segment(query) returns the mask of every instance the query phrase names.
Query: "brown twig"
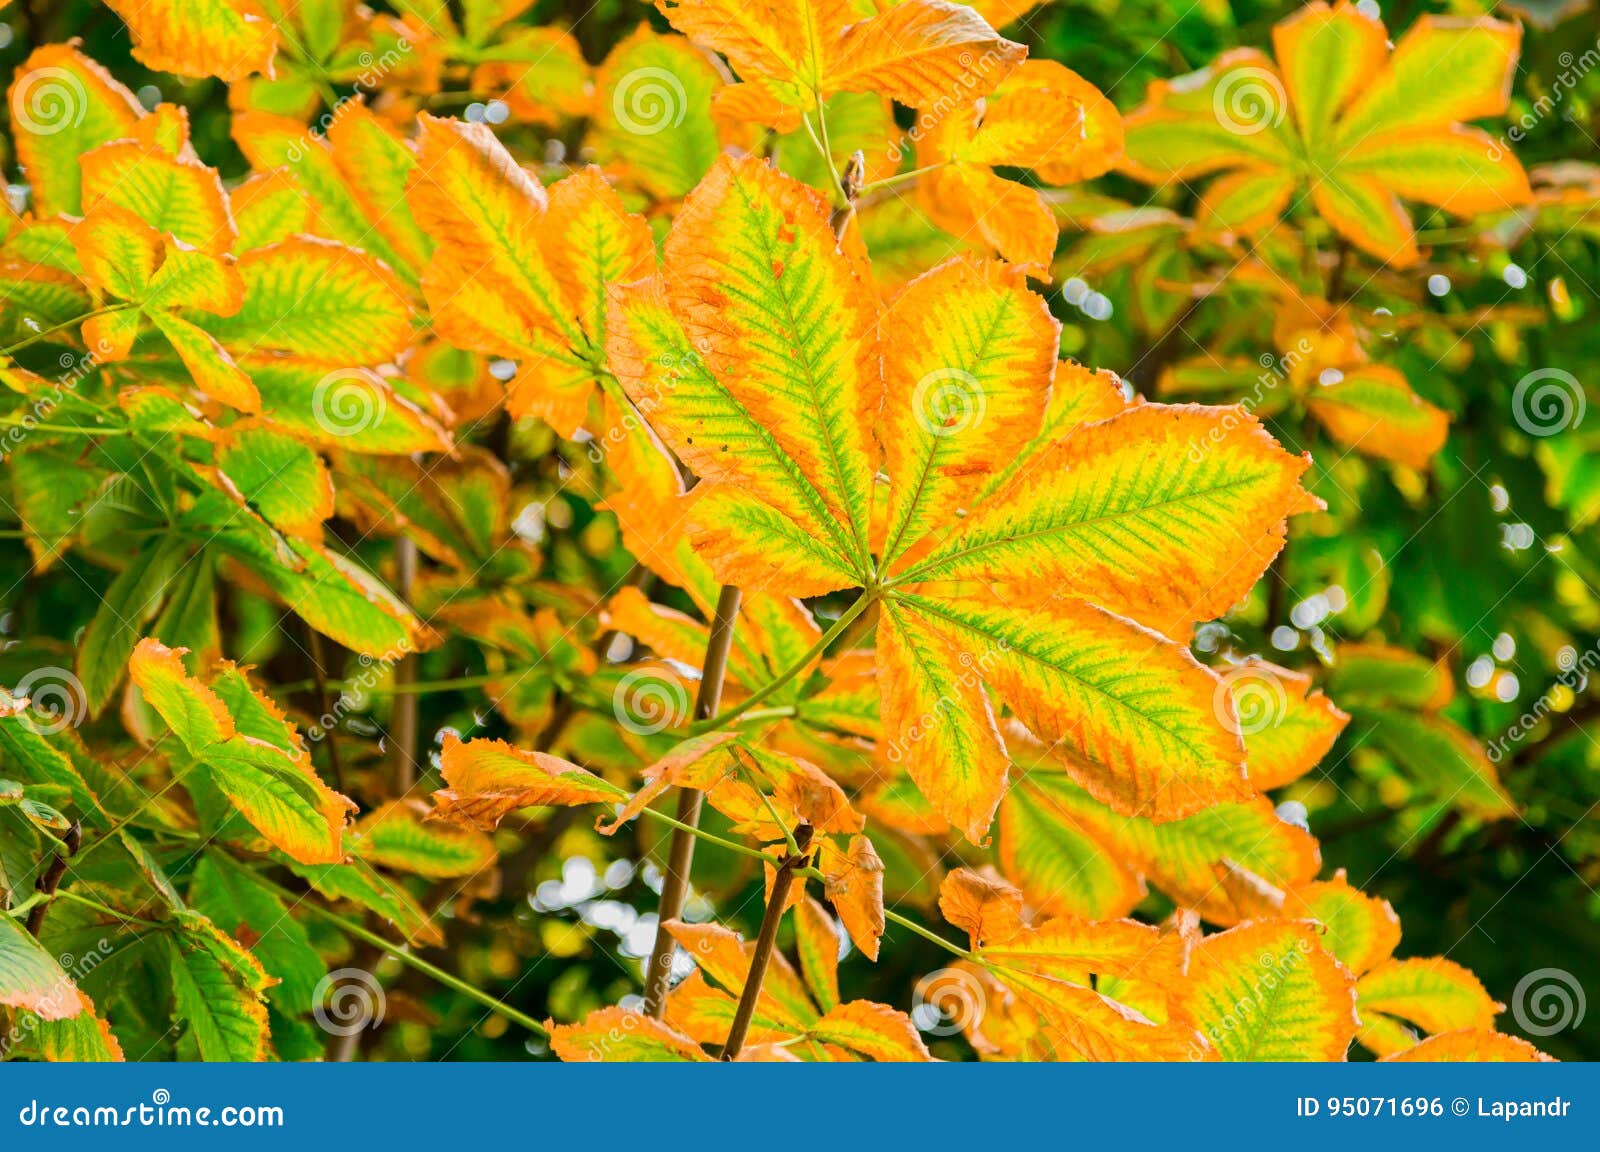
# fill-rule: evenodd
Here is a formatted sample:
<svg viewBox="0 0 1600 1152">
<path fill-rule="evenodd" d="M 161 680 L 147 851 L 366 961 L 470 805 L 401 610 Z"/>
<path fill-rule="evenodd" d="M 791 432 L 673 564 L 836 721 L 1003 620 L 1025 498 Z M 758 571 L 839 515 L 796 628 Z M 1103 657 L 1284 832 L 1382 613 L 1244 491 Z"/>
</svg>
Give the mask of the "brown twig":
<svg viewBox="0 0 1600 1152">
<path fill-rule="evenodd" d="M 1150 348 L 1136 360 L 1125 376 L 1142 393 L 1153 392 L 1163 372 L 1182 352 L 1188 326 L 1206 297 L 1200 294 L 1189 302 Z"/>
<path fill-rule="evenodd" d="M 680 916 L 687 897 L 695 843 L 694 835 L 683 828 L 675 828 L 669 842 L 668 861 L 659 902 L 657 935 L 647 969 L 644 991 L 645 1011 L 658 1019 L 664 1010 L 666 990 L 675 943 L 661 925 Z M 707 720 L 717 715 L 742 594 L 736 586 L 723 586 L 719 594 L 701 674 L 694 715 L 695 720 Z M 689 828 L 698 828 L 703 794 L 691 788 L 679 792 L 677 820 Z"/>
<path fill-rule="evenodd" d="M 46 42 L 41 27 L 41 21 L 30 0 L 20 0 L 16 6 L 18 20 L 21 30 L 21 38 L 28 46 L 30 50 L 41 46 Z"/>
<path fill-rule="evenodd" d="M 1328 300 L 1334 304 L 1342 303 L 1346 295 L 1346 281 L 1350 264 L 1352 250 L 1350 243 L 1341 236 L 1337 239 L 1335 262 L 1331 271 L 1327 290 Z"/>
<path fill-rule="evenodd" d="M 788 896 L 798 869 L 806 867 L 809 861 L 809 847 L 813 833 L 811 826 L 802 824 L 795 830 L 794 841 L 798 852 L 788 855 L 778 863 L 739 1003 L 720 1057 L 724 1062 L 736 1059 L 743 1047 L 775 945 L 779 927 L 788 903 Z"/>
<path fill-rule="evenodd" d="M 419 724 L 417 696 L 402 689 L 416 680 L 416 655 L 407 651 L 397 663 L 394 670 L 394 680 L 397 691 L 391 703 L 390 734 L 393 741 L 392 766 L 392 789 L 395 796 L 404 796 L 415 783 Z M 402 535 L 395 543 L 396 594 L 409 608 L 411 604 L 418 563 L 416 542 Z"/>
<path fill-rule="evenodd" d="M 1424 870 L 1430 872 L 1434 871 L 1445 842 L 1461 823 L 1463 818 L 1460 810 L 1452 809 L 1443 816 L 1427 835 L 1413 855 L 1414 861 Z"/>
<path fill-rule="evenodd" d="M 66 831 L 63 840 L 64 851 L 54 852 L 50 863 L 36 882 L 36 890 L 46 898 L 31 909 L 26 926 L 28 932 L 37 939 L 40 935 L 50 904 L 50 898 L 54 896 L 68 868 L 68 859 L 77 853 L 81 844 L 81 823 L 75 820 Z"/>
<path fill-rule="evenodd" d="M 360 1056 L 369 1035 L 374 1031 L 374 1027 L 362 1027 L 351 1031 L 341 1030 L 333 1041 L 329 1058 L 331 1062 L 343 1063 L 356 1061 Z M 382 950 L 362 941 L 357 945 L 352 957 L 351 967 L 360 972 L 371 976 L 373 982 L 377 983 L 376 969 L 386 953 Z"/>
<path fill-rule="evenodd" d="M 841 178 L 844 203 L 835 208 L 830 218 L 830 225 L 837 240 L 841 241 L 856 210 L 856 203 L 865 179 L 865 166 L 864 153 L 858 149 L 849 158 Z"/>
</svg>

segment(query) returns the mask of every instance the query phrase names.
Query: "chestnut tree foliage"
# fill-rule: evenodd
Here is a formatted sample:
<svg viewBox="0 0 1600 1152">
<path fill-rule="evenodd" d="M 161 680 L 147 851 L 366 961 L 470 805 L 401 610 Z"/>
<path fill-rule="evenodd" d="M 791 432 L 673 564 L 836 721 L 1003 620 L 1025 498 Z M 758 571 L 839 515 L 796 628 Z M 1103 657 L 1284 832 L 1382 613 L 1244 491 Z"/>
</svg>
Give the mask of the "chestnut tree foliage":
<svg viewBox="0 0 1600 1152">
<path fill-rule="evenodd" d="M 0 420 L 8 549 L 0 716 L 0 1052 L 29 1060 L 555 1057 L 567 1060 L 1543 1060 L 1584 1046 L 1550 1027 L 1524 977 L 1557 966 L 1580 997 L 1589 881 L 1600 878 L 1588 684 L 1600 614 L 1588 534 L 1600 504 L 1579 383 L 1600 174 L 1575 161 L 1555 102 L 1587 115 L 1585 73 L 1551 88 L 1550 12 L 1466 2 L 1385 22 L 1371 0 L 1281 8 L 1007 0 L 612 0 L 593 9 L 527 0 L 109 0 L 9 6 L 7 161 L 15 181 L 0 227 Z M 1547 911 L 1497 960 L 1473 933 L 1506 900 Z"/>
</svg>

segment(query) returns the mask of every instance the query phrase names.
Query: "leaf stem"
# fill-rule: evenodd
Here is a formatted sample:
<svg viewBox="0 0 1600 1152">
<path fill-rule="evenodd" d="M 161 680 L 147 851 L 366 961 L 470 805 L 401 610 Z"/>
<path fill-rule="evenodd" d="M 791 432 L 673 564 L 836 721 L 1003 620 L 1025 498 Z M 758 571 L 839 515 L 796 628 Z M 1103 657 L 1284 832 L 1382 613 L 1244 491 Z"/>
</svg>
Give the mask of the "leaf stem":
<svg viewBox="0 0 1600 1152">
<path fill-rule="evenodd" d="M 151 928 L 160 927 L 156 922 L 121 912 L 107 905 L 69 890 L 64 889 L 55 892 L 52 898 L 67 900 L 111 917 L 125 924 L 136 924 Z"/>
<path fill-rule="evenodd" d="M 400 690 L 416 680 L 417 660 L 415 653 L 408 651 L 394 666 L 393 681 L 397 691 L 390 712 L 390 726 L 393 739 L 392 782 L 395 796 L 404 796 L 416 782 L 419 729 L 418 703 L 414 694 Z M 409 536 L 401 536 L 396 540 L 394 554 L 396 569 L 396 594 L 408 608 L 412 605 L 419 561 L 417 545 Z"/>
<path fill-rule="evenodd" d="M 941 161 L 934 164 L 923 166 L 874 181 L 863 184 L 857 195 L 864 197 L 873 193 L 895 187 L 903 183 L 914 180 L 924 175 L 938 170 L 948 165 L 949 161 Z"/>
<path fill-rule="evenodd" d="M 974 953 L 959 946 L 893 910 L 885 908 L 885 919 L 907 929 L 959 957 L 969 960 L 975 960 Z"/>
<path fill-rule="evenodd" d="M 0 350 L 0 356 L 9 356 L 37 342 L 95 317 L 126 309 L 132 305 L 120 304 L 99 308 L 74 318 L 35 332 L 16 344 Z"/>
<path fill-rule="evenodd" d="M 5 914 L 15 919 L 21 918 L 35 907 L 46 901 L 44 895 L 36 891 L 31 895 L 5 910 Z"/>
<path fill-rule="evenodd" d="M 808 135 L 822 157 L 829 171 L 834 190 L 837 194 L 836 207 L 840 210 L 847 210 L 850 204 L 850 197 L 831 154 L 827 134 L 825 111 L 819 97 L 817 110 L 821 133 L 820 138 L 808 115 L 802 113 L 802 120 Z"/>
<path fill-rule="evenodd" d="M 907 929 L 962 959 L 977 960 L 973 953 L 927 929 L 892 909 L 886 907 L 884 911 L 885 919 Z M 797 875 L 816 880 L 826 885 L 827 876 L 815 867 L 797 869 Z"/>
<path fill-rule="evenodd" d="M 833 643 L 875 600 L 875 594 L 869 591 L 864 593 L 844 612 L 813 646 L 789 668 L 734 707 L 711 718 L 691 724 L 688 730 L 690 735 L 698 735 L 719 729 L 745 715 L 791 681 L 820 657 Z"/>
<path fill-rule="evenodd" d="M 781 863 L 765 851 L 732 841 L 698 829 L 682 825 L 671 816 L 651 808 L 644 808 L 641 813 L 664 823 L 685 829 L 690 835 L 738 854 L 776 867 Z M 892 909 L 885 908 L 885 919 L 905 928 L 958 957 L 969 960 L 977 960 L 972 952 L 942 937 Z M 825 885 L 828 877 L 820 870 L 812 865 L 793 869 L 796 876 L 815 880 Z"/>
<path fill-rule="evenodd" d="M 748 710 L 743 712 L 738 719 L 740 723 L 757 723 L 762 721 L 794 717 L 799 714 L 796 705 L 781 705 L 772 707 Z"/>
<path fill-rule="evenodd" d="M 394 683 L 387 687 L 373 687 L 364 690 L 369 694 L 381 696 L 388 695 L 395 696 L 424 694 L 435 692 L 484 686 L 518 675 L 521 669 L 511 669 L 504 671 L 428 681 L 412 681 L 401 683 Z M 354 682 L 345 681 L 341 686 L 346 688 L 354 686 Z"/>
<path fill-rule="evenodd" d="M 782 818 L 771 798 L 761 787 L 754 774 L 741 767 L 740 771 L 746 778 L 751 787 L 757 792 L 768 815 L 781 830 L 791 858 L 802 855 L 803 849 Z"/>
<path fill-rule="evenodd" d="M 667 985 L 675 943 L 661 925 L 680 916 L 687 896 L 696 837 L 687 830 L 697 828 L 704 795 L 693 789 L 680 789 L 677 820 L 689 828 L 676 828 L 669 842 L 667 867 L 658 906 L 657 933 L 646 973 L 644 1004 L 646 1013 L 659 1019 L 664 1011 Z M 741 589 L 727 584 L 721 588 L 713 618 L 696 701 L 695 714 L 698 721 L 708 721 L 717 714 L 742 597 Z"/>
<path fill-rule="evenodd" d="M 715 835 L 697 827 L 686 824 L 665 813 L 653 808 L 645 807 L 641 813 L 670 826 L 681 830 L 687 834 L 741 855 L 775 865 L 778 862 L 764 851 Z"/>
<path fill-rule="evenodd" d="M 100 436 L 124 436 L 133 434 L 132 428 L 114 426 L 102 427 L 75 425 L 66 425 L 37 422 L 29 422 L 27 418 L 7 415 L 0 417 L 0 426 L 23 428 L 40 433 L 70 434 Z"/>
<path fill-rule="evenodd" d="M 341 931 L 365 942 L 393 956 L 403 964 L 431 978 L 512 1022 L 517 1024 L 542 1037 L 549 1036 L 548 1030 L 538 1021 L 451 973 L 411 953 L 405 946 L 396 944 L 358 924 L 312 901 L 303 901 L 299 896 L 262 877 L 258 877 L 261 883 L 274 891 L 282 898 L 320 918 Z"/>
</svg>

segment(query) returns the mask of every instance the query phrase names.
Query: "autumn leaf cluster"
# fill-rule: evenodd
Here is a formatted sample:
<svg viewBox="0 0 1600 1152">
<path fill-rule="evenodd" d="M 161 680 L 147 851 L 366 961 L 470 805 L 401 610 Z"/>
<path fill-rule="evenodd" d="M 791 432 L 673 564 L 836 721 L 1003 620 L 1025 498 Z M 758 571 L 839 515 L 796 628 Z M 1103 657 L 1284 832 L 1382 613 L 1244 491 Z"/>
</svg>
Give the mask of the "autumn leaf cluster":
<svg viewBox="0 0 1600 1152">
<path fill-rule="evenodd" d="M 326 986 L 332 971 L 429 973 L 405 945 L 444 949 L 504 992 L 446 973 L 449 988 L 565 1059 L 1033 1060 L 1546 1059 L 1496 1026 L 1504 1005 L 1461 963 L 1407 951 L 1393 907 L 1323 855 L 1301 801 L 1353 723 L 1401 761 L 1448 776 L 1449 806 L 1475 827 L 1515 818 L 1518 803 L 1452 711 L 1448 670 L 1378 636 L 1283 664 L 1262 645 L 1200 643 L 1220 621 L 1252 619 L 1296 534 L 1329 537 L 1347 499 L 1313 452 L 1287 448 L 1268 423 L 1284 411 L 1419 489 L 1452 424 L 1377 347 L 1308 239 L 1332 237 L 1342 281 L 1416 266 L 1426 247 L 1408 204 L 1473 218 L 1533 201 L 1528 174 L 1479 122 L 1505 114 L 1520 32 L 1502 21 L 1421 18 L 1395 39 L 1354 5 L 1311 3 L 1273 28 L 1271 53 L 1239 48 L 1129 107 L 1010 34 L 1028 3 L 663 0 L 602 46 L 528 19 L 529 0 L 443 4 L 106 2 L 141 69 L 175 78 L 149 100 L 76 43 L 36 44 L 9 83 L 10 142 L 27 194 L 0 222 L 0 368 L 7 481 L 30 586 L 75 600 L 71 627 L 28 613 L 30 674 L 0 701 L 0 994 L 31 1058 L 315 1059 L 327 1054 Z M 644 874 L 631 915 L 657 914 L 656 956 L 637 948 L 614 995 L 516 1006 L 519 966 L 451 952 L 572 841 Z M 1238 390 L 1236 348 L 1167 351 L 1155 380 L 1135 382 L 1069 357 L 1056 288 L 1075 230 L 1105 245 L 1078 262 L 1141 277 L 1151 316 L 1198 309 L 1196 262 L 1222 250 L 1271 305 L 1252 339 L 1296 356 L 1266 405 Z M 1197 185 L 1192 217 L 1090 190 L 1097 177 L 1122 190 Z M 715 859 L 749 871 L 745 905 L 700 880 Z M 885 958 L 926 945 L 942 963 L 905 984 Z M 61 963 L 105 944 L 92 973 Z"/>
</svg>

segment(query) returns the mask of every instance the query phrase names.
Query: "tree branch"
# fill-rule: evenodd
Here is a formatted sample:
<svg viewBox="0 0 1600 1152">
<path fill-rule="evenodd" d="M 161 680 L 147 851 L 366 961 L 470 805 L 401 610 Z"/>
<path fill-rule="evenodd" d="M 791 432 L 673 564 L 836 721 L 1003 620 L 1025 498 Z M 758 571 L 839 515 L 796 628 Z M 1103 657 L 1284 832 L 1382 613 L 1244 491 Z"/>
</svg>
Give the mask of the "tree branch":
<svg viewBox="0 0 1600 1152">
<path fill-rule="evenodd" d="M 1188 326 L 1206 297 L 1194 296 L 1151 347 L 1135 361 L 1126 374 L 1126 378 L 1142 393 L 1152 393 L 1162 373 L 1182 352 Z"/>
<path fill-rule="evenodd" d="M 418 701 L 415 695 L 405 691 L 405 686 L 416 680 L 416 655 L 408 651 L 397 663 L 394 670 L 396 693 L 391 702 L 390 727 L 393 740 L 392 787 L 395 797 L 404 796 L 415 783 L 418 739 Z M 400 599 L 410 607 L 418 562 L 417 544 L 408 537 L 402 536 L 396 541 L 395 556 L 397 572 L 396 591 Z"/>
<path fill-rule="evenodd" d="M 45 898 L 30 910 L 26 926 L 28 932 L 37 939 L 40 935 L 50 904 L 50 900 L 55 894 L 67 870 L 69 858 L 76 855 L 81 844 L 81 823 L 75 820 L 66 831 L 63 841 L 64 851 L 58 851 L 52 855 L 51 861 L 36 883 L 36 890 Z"/>
<path fill-rule="evenodd" d="M 743 1047 L 771 958 L 775 948 L 778 930 L 788 903 L 788 896 L 798 869 L 805 868 L 809 862 L 808 849 L 814 832 L 810 825 L 802 824 L 795 830 L 793 838 L 798 852 L 787 856 L 778 864 L 742 993 L 728 1036 L 720 1057 L 724 1061 L 731 1061 L 737 1058 Z"/>
<path fill-rule="evenodd" d="M 675 828 L 669 842 L 667 866 L 659 902 L 657 934 L 647 969 L 644 990 L 645 1012 L 659 1019 L 664 1009 L 666 991 L 675 944 L 662 925 L 680 916 L 687 894 L 696 837 L 688 829 L 697 829 L 702 805 L 702 793 L 692 789 L 681 789 L 678 796 L 677 821 L 686 827 Z M 709 720 L 717 714 L 742 594 L 736 586 L 723 586 L 714 613 L 695 706 L 695 720 Z"/>
</svg>

